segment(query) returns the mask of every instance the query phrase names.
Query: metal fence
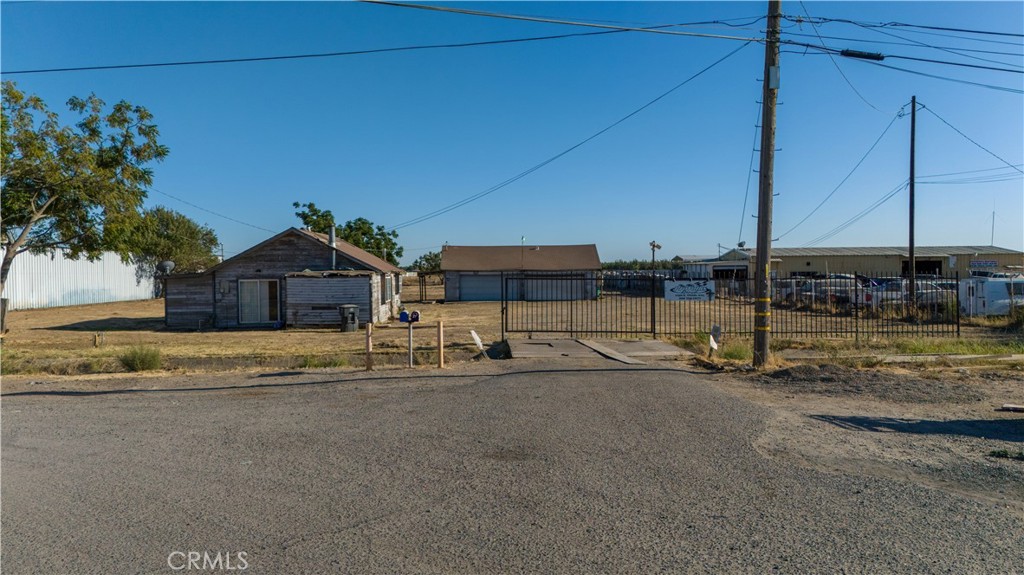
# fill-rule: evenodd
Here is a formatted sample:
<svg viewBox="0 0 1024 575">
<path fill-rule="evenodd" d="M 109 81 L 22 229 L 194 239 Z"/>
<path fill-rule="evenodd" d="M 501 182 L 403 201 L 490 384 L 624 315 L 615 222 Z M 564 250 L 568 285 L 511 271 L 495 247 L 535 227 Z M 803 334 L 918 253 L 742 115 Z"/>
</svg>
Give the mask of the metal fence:
<svg viewBox="0 0 1024 575">
<path fill-rule="evenodd" d="M 502 276 L 502 334 L 563 334 L 571 336 L 682 336 L 709 332 L 714 325 L 733 335 L 753 335 L 755 280 L 731 278 L 685 279 L 677 271 L 608 271 L 598 274 L 537 275 L 508 273 Z M 797 338 L 832 337 L 959 336 L 958 277 L 923 277 L 912 284 L 906 278 L 851 274 L 833 274 L 828 277 L 792 277 L 772 280 L 771 332 L 778 336 Z"/>
</svg>

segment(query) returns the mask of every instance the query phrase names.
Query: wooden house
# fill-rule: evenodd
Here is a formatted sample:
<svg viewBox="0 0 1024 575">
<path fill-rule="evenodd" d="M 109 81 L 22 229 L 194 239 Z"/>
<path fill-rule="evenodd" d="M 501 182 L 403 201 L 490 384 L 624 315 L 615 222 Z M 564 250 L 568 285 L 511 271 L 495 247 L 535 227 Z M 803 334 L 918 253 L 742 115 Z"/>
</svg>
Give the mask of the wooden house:
<svg viewBox="0 0 1024 575">
<path fill-rule="evenodd" d="M 165 275 L 160 278 L 165 284 L 165 325 L 173 329 L 231 328 L 270 328 L 337 325 L 342 322 L 338 307 L 344 304 L 359 305 L 359 324 L 385 322 L 398 312 L 403 270 L 364 250 L 340 240 L 332 241 L 326 234 L 291 228 L 201 273 Z"/>
</svg>

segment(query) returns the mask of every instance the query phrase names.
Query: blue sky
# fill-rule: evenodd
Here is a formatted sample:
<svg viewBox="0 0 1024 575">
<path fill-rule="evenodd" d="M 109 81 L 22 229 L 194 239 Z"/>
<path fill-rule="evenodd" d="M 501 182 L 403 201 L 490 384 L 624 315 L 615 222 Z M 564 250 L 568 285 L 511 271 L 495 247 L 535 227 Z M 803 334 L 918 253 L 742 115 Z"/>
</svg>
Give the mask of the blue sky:
<svg viewBox="0 0 1024 575">
<path fill-rule="evenodd" d="M 501 45 L 267 62 L 36 74 L 7 74 L 28 69 L 287 55 L 479 41 L 594 31 L 590 29 L 358 3 L 179 3 L 3 2 L 0 63 L 5 76 L 60 111 L 69 97 L 93 92 L 107 101 L 127 100 L 152 110 L 171 155 L 158 166 L 148 204 L 168 206 L 214 228 L 230 256 L 298 222 L 291 202 L 314 202 L 342 220 L 363 217 L 391 228 L 488 189 L 592 136 L 744 44 L 740 41 L 633 32 Z M 649 257 L 649 241 L 665 246 L 659 255 L 713 254 L 742 240 L 755 244 L 757 174 L 747 187 L 764 55 L 763 45 L 754 43 L 611 130 L 530 175 L 457 210 L 399 230 L 407 262 L 444 244 L 519 244 L 596 243 L 603 260 Z M 910 116 L 898 118 L 855 172 L 813 216 L 787 234 L 844 179 L 912 96 L 993 154 L 1014 165 L 1024 164 L 1024 97 L 1020 94 L 895 71 L 860 61 L 812 53 L 790 46 L 782 53 L 776 148 L 774 229 L 778 247 L 905 245 L 909 196 L 905 190 L 837 234 L 821 239 L 907 180 Z M 1024 186 L 1019 174 L 923 109 L 917 117 L 917 245 L 989 245 L 993 228 L 995 245 L 1024 250 Z M 451 2 L 444 6 L 634 27 L 716 20 L 731 23 L 672 28 L 676 30 L 763 38 L 765 12 L 767 2 Z M 1022 38 L 901 27 L 877 29 L 830 21 L 816 27 L 828 46 L 1021 70 Z M 783 14 L 855 20 L 1024 33 L 1024 2 L 804 2 L 783 1 Z M 947 78 L 1024 90 L 1022 74 L 889 58 L 883 63 Z M 786 22 L 783 39 L 820 44 L 810 23 Z"/>
</svg>

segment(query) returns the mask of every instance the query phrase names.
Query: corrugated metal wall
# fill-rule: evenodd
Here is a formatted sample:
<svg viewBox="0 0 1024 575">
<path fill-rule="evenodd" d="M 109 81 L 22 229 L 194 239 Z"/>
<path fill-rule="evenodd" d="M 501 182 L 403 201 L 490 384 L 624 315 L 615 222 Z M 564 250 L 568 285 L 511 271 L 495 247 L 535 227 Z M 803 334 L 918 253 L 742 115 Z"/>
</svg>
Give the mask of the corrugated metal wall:
<svg viewBox="0 0 1024 575">
<path fill-rule="evenodd" d="M 15 258 L 2 296 L 8 299 L 8 310 L 55 307 L 108 302 L 149 299 L 155 296 L 154 281 L 151 277 L 136 281 L 136 266 L 123 263 L 118 255 L 106 252 L 99 260 L 92 262 L 85 259 L 69 260 L 58 252 L 54 257 L 24 253 Z"/>
</svg>

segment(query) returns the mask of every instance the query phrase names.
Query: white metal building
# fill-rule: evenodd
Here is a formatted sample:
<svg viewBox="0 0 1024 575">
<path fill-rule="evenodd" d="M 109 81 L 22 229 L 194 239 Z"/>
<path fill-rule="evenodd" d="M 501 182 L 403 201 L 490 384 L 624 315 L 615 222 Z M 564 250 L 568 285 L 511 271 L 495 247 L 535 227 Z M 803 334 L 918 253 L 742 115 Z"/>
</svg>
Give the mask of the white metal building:
<svg viewBox="0 0 1024 575">
<path fill-rule="evenodd" d="M 124 263 L 117 254 L 111 252 L 105 253 L 96 261 L 67 259 L 59 252 L 52 256 L 23 253 L 15 258 L 2 296 L 8 300 L 8 310 L 43 308 L 123 301 L 150 299 L 155 296 L 155 286 L 153 277 L 137 278 L 135 265 Z"/>
</svg>

